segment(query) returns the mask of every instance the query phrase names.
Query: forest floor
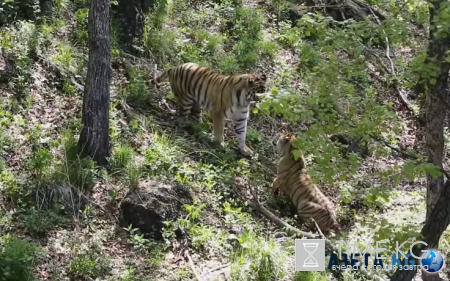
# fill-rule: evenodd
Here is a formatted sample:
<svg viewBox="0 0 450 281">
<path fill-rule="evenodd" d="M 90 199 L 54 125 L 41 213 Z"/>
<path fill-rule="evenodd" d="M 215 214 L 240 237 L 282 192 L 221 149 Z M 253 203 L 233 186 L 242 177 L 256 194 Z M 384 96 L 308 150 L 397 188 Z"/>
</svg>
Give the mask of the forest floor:
<svg viewBox="0 0 450 281">
<path fill-rule="evenodd" d="M 197 50 L 186 43 L 181 50 L 169 47 L 172 39 L 181 36 L 177 41 L 213 34 L 207 41 L 213 43 L 217 36 L 232 36 L 221 30 L 231 6 L 210 4 L 199 9 L 177 7 L 165 20 L 166 30 L 148 39 L 147 46 L 154 60 L 139 58 L 122 51 L 113 43 L 113 77 L 111 83 L 110 135 L 113 147 L 111 160 L 120 168 L 113 173 L 98 169 L 90 161 L 69 162 L 70 147 L 77 141 L 81 126 L 82 84 L 88 54 L 86 45 L 79 42 L 82 38 L 86 39 L 85 22 L 86 10 L 75 12 L 69 6 L 61 10 L 58 20 L 39 29 L 33 24 L 22 22 L 3 35 L 10 35 L 9 51 L 26 61 L 23 67 L 17 60 L 19 77 L 28 77 L 25 83 L 26 95 L 22 95 L 21 80 L 17 78 L 0 89 L 0 155 L 3 160 L 0 166 L 0 231 L 4 248 L 7 234 L 30 241 L 39 248 L 30 250 L 23 245 L 14 249 L 28 261 L 33 260 L 33 271 L 37 280 L 196 280 L 193 268 L 206 280 L 214 280 L 213 276 L 235 280 L 268 280 L 324 280 L 318 276 L 294 275 L 294 239 L 287 237 L 282 230 L 246 205 L 235 195 L 231 186 L 232 179 L 237 176 L 248 179 L 261 202 L 279 211 L 277 215 L 290 224 L 306 231 L 285 205 L 271 195 L 270 186 L 274 178 L 278 156 L 273 143 L 279 136 L 283 118 L 266 115 L 257 106 L 250 116 L 247 140 L 256 153 L 252 159 L 239 158 L 235 150 L 236 142 L 230 121 L 226 126 L 226 148 L 218 149 L 210 145 L 211 131 L 210 117 L 206 116 L 203 124 L 180 124 L 174 112 L 175 107 L 168 85 L 157 91 L 146 87 L 145 80 L 156 62 L 159 71 L 181 60 L 211 59 L 213 65 L 232 71 L 234 63 Z M 420 177 L 394 185 L 392 180 L 382 181 L 382 172 L 391 167 L 404 165 L 404 159 L 391 153 L 386 156 L 365 158 L 351 179 L 330 184 L 316 179 L 320 187 L 336 206 L 340 223 L 347 232 L 341 240 L 378 241 L 399 239 L 403 241 L 415 236 L 420 230 L 425 218 L 426 178 Z M 193 263 L 189 263 L 181 251 L 187 249 L 174 236 L 177 221 L 167 224 L 162 241 L 146 239 L 137 232 L 120 224 L 120 204 L 130 191 L 144 185 L 149 178 L 170 184 L 177 182 L 189 188 L 195 202 L 183 212 L 182 218 L 199 214 L 197 219 L 184 221 L 189 237 L 188 250 Z M 271 55 L 261 57 L 253 70 L 268 73 L 270 87 L 285 87 L 283 79 L 297 70 L 300 59 L 297 51 L 282 46 L 273 51 L 268 43 L 262 49 Z M 401 134 L 396 137 L 401 148 L 421 150 L 422 146 L 409 112 L 403 105 L 394 91 L 386 91 L 385 97 L 392 101 L 402 124 Z M 441 277 L 450 277 L 450 230 L 442 238 L 440 249 L 447 262 Z M 263 42 L 269 42 L 287 34 L 264 20 Z M 267 18 L 277 17 L 274 11 L 259 3 L 245 3 L 247 8 L 260 7 Z M 367 276 L 353 272 L 346 272 L 343 280 L 368 280 Z M 297 76 L 287 82 L 290 88 L 301 89 L 305 85 Z M 53 197 L 60 199 L 55 205 L 49 203 Z M 305 155 L 313 171 L 313 160 Z M 177 0 L 177 4 L 189 5 L 187 1 Z M 34 58 L 30 59 L 30 48 L 35 50 Z M 274 264 L 264 264 L 265 257 Z M 333 279 L 328 272 L 326 280 Z M 419 273 L 415 280 L 421 280 Z"/>
</svg>

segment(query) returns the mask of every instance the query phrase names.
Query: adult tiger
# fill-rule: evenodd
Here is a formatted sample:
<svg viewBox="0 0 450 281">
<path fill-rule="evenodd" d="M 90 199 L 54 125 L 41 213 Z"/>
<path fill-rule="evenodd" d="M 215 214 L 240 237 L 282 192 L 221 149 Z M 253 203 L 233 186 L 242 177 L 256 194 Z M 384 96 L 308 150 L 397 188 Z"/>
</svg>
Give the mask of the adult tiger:
<svg viewBox="0 0 450 281">
<path fill-rule="evenodd" d="M 304 155 L 302 152 L 296 161 L 292 153 L 293 149 L 292 143 L 296 138 L 291 129 L 290 130 L 280 137 L 277 142 L 277 151 L 281 154 L 281 158 L 278 164 L 277 171 L 277 176 L 273 182 L 272 187 L 275 194 L 280 191 L 292 201 L 296 208 L 300 217 L 306 222 L 311 218 L 315 220 L 323 233 L 327 234 L 331 232 L 335 234 L 340 234 L 341 230 L 336 218 L 333 205 L 329 200 L 312 181 L 306 170 Z"/>
<path fill-rule="evenodd" d="M 178 105 L 179 114 L 184 117 L 190 112 L 198 122 L 202 122 L 201 113 L 203 107 L 211 111 L 212 115 L 214 140 L 224 146 L 224 127 L 225 117 L 231 118 L 234 123 L 234 129 L 238 139 L 238 147 L 240 152 L 245 156 L 251 155 L 253 151 L 245 145 L 247 122 L 249 115 L 250 102 L 256 99 L 256 93 L 263 93 L 267 90 L 265 85 L 267 79 L 265 73 L 259 76 L 251 74 L 245 74 L 229 76 L 219 74 L 205 67 L 200 66 L 194 63 L 186 63 L 166 70 L 158 77 L 149 82 L 158 87 L 160 83 L 168 78 L 170 82 L 171 88 Z"/>
</svg>

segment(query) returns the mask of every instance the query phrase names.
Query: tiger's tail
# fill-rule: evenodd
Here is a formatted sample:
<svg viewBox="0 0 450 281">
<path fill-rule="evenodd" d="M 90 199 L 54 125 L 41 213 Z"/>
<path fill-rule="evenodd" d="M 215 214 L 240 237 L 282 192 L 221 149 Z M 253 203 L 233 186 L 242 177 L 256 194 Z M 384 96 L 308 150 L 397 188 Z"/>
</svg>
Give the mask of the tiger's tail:
<svg viewBox="0 0 450 281">
<path fill-rule="evenodd" d="M 169 76 L 170 72 L 172 69 L 167 69 L 169 70 L 164 71 L 160 76 L 156 77 L 155 78 L 150 80 L 149 83 L 150 85 L 154 85 L 158 88 L 160 87 L 160 83 L 166 80 Z M 156 66 L 155 64 L 155 68 L 156 70 Z"/>
</svg>

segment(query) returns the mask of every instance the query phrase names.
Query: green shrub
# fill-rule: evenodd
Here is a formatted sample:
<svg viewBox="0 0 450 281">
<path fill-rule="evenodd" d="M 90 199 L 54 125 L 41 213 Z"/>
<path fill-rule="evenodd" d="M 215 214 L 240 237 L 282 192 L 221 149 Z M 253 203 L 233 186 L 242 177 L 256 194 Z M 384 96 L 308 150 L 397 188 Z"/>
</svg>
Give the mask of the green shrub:
<svg viewBox="0 0 450 281">
<path fill-rule="evenodd" d="M 183 43 L 181 42 L 180 38 L 182 38 L 180 33 L 175 30 L 166 29 L 160 30 L 154 29 L 150 29 L 147 34 L 144 34 L 144 45 L 146 49 L 150 56 L 155 58 L 160 64 L 163 62 L 169 62 L 173 64 L 177 64 L 180 62 L 178 57 L 178 53 L 181 48 Z"/>
<path fill-rule="evenodd" d="M 257 236 L 254 232 L 245 230 L 242 236 L 238 239 L 239 247 L 233 257 L 231 272 L 233 280 L 244 280 L 248 281 L 253 280 L 259 281 L 268 280 L 278 280 L 283 278 L 284 276 L 283 266 L 286 254 L 275 241 Z"/>
<path fill-rule="evenodd" d="M 147 172 L 154 175 L 163 173 L 175 167 L 177 163 L 177 158 L 180 157 L 183 151 L 178 144 L 177 141 L 164 134 L 153 132 L 153 141 L 151 145 L 145 150 L 145 166 Z"/>
<path fill-rule="evenodd" d="M 125 168 L 126 178 L 127 184 L 130 189 L 133 190 L 137 189 L 139 184 L 139 181 L 143 173 L 142 167 L 135 163 L 129 163 Z"/>
<path fill-rule="evenodd" d="M 129 69 L 129 80 L 125 87 L 119 90 L 119 96 L 125 99 L 128 104 L 134 107 L 143 108 L 147 108 L 152 104 L 153 98 L 146 84 L 146 77 L 144 73 L 140 70 L 136 68 Z"/>
<path fill-rule="evenodd" d="M 78 68 L 78 61 L 76 57 L 76 51 L 69 42 L 58 42 L 58 48 L 57 46 L 58 51 L 56 53 L 52 58 L 52 63 L 54 64 L 65 72 L 72 73 L 76 73 L 76 72 Z"/>
<path fill-rule="evenodd" d="M 101 256 L 98 256 L 90 254 L 81 254 L 76 256 L 74 260 L 70 264 L 68 270 L 68 274 L 75 280 L 90 280 L 95 279 L 107 273 L 108 267 L 108 261 Z"/>
<path fill-rule="evenodd" d="M 21 20 L 34 20 L 39 10 L 39 0 L 8 0 L 6 1 L 0 1 L 0 26 L 3 26 L 14 21 Z"/>
<path fill-rule="evenodd" d="M 119 170 L 127 166 L 132 161 L 134 152 L 133 148 L 127 145 L 121 144 L 117 145 L 113 149 L 110 161 L 111 168 L 114 169 Z"/>
<path fill-rule="evenodd" d="M 18 201 L 21 197 L 21 195 L 25 193 L 23 185 L 21 183 L 14 173 L 10 170 L 4 169 L 0 174 L 0 191 L 9 198 L 13 200 L 14 201 Z"/>
<path fill-rule="evenodd" d="M 75 36 L 78 41 L 84 45 L 87 46 L 88 42 L 87 23 L 88 19 L 88 15 L 89 9 L 87 8 L 81 8 L 83 9 L 78 9 L 76 12 L 76 21 Z"/>
<path fill-rule="evenodd" d="M 218 63 L 218 69 L 224 74 L 226 74 L 231 75 L 236 73 L 239 69 L 239 65 L 237 60 L 234 55 L 230 54 L 228 54 L 219 59 L 217 65 Z"/>
<path fill-rule="evenodd" d="M 238 43 L 234 50 L 241 65 L 245 68 L 253 68 L 260 57 L 259 50 L 257 46 L 262 39 L 262 25 L 264 21 L 262 14 L 259 10 L 244 8 L 236 8 L 236 17 L 235 28 L 232 33 L 237 41 Z"/>
<path fill-rule="evenodd" d="M 15 23 L 10 34 L 9 50 L 14 58 L 16 67 L 12 78 L 9 83 L 10 88 L 14 90 L 22 96 L 26 96 L 29 92 L 29 88 L 28 84 L 31 78 L 31 68 L 32 58 L 36 57 L 37 48 L 40 40 L 39 39 L 40 35 L 39 31 L 33 23 L 22 21 Z"/>
<path fill-rule="evenodd" d="M 77 146 L 77 142 L 74 136 L 73 132 L 69 131 L 63 134 L 65 135 L 59 141 L 64 145 L 63 148 L 64 158 L 59 162 L 54 165 L 53 169 L 52 178 L 56 184 L 68 183 L 82 189 L 89 190 L 94 186 L 98 179 L 98 168 L 95 162 L 89 158 L 80 158 L 79 153 L 79 147 Z"/>
<path fill-rule="evenodd" d="M 68 220 L 63 217 L 58 215 L 59 210 L 55 204 L 53 209 L 42 211 L 36 210 L 35 206 L 26 210 L 21 216 L 22 219 L 26 228 L 31 235 L 37 237 L 45 235 L 51 230 L 55 228 L 58 224 L 67 224 Z"/>
<path fill-rule="evenodd" d="M 71 7 L 71 0 L 56 0 L 55 3 L 55 11 L 58 16 L 63 16 Z"/>
<path fill-rule="evenodd" d="M 9 234 L 0 237 L 0 281 L 29 281 L 34 280 L 33 271 L 33 266 L 40 254 L 39 247 L 33 243 L 18 238 Z"/>
<path fill-rule="evenodd" d="M 29 166 L 36 178 L 41 181 L 45 181 L 47 178 L 48 173 L 53 159 L 53 155 L 50 153 L 48 149 L 44 148 L 38 148 L 37 150 L 29 161 Z"/>
</svg>

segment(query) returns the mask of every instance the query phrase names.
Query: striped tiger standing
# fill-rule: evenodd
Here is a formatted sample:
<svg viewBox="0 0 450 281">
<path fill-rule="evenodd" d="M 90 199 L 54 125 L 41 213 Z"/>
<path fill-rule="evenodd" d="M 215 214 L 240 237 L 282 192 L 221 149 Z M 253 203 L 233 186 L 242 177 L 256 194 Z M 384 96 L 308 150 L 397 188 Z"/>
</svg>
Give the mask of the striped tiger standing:
<svg viewBox="0 0 450 281">
<path fill-rule="evenodd" d="M 272 184 L 272 189 L 274 194 L 281 193 L 289 198 L 296 208 L 299 216 L 304 222 L 308 222 L 313 217 L 320 229 L 324 234 L 328 234 L 332 233 L 336 235 L 340 234 L 341 230 L 336 217 L 333 204 L 331 202 L 312 181 L 306 170 L 306 165 L 303 152 L 296 161 L 292 152 L 295 149 L 292 144 L 296 137 L 289 126 L 285 126 L 286 132 L 278 140 L 276 144 L 277 152 L 281 154 L 277 169 L 277 175 Z"/>
<path fill-rule="evenodd" d="M 266 92 L 266 82 L 267 78 L 265 74 L 259 75 L 250 74 L 232 75 L 233 76 L 219 74 L 208 68 L 200 66 L 194 63 L 187 63 L 171 68 L 165 71 L 158 77 L 150 81 L 150 84 L 159 87 L 160 83 L 168 79 L 178 107 L 179 115 L 184 118 L 190 113 L 198 122 L 202 122 L 202 108 L 211 111 L 213 126 L 214 141 L 224 147 L 224 126 L 225 118 L 229 118 L 233 120 L 234 126 L 234 130 L 238 140 L 238 150 L 244 156 L 251 156 L 254 152 L 246 146 L 245 141 L 251 101 L 256 101 L 256 94 Z"/>
</svg>

